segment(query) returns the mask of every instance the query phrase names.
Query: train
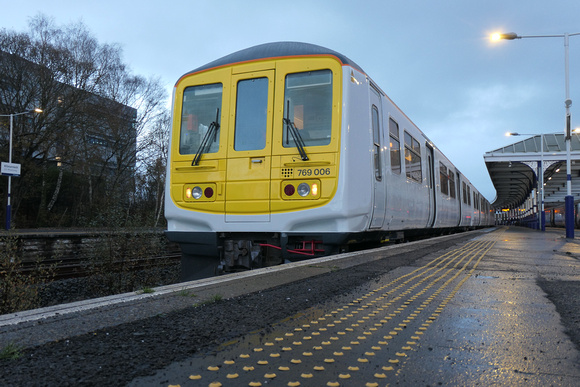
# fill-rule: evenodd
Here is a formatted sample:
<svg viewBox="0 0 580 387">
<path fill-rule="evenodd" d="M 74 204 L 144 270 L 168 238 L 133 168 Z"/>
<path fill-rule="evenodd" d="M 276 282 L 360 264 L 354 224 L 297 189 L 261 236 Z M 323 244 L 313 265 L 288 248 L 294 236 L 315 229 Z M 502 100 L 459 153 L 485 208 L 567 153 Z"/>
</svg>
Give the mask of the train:
<svg viewBox="0 0 580 387">
<path fill-rule="evenodd" d="M 186 280 L 349 251 L 365 244 L 401 241 L 411 237 L 445 233 L 493 225 L 494 217 L 490 204 L 476 188 L 358 65 L 343 54 L 321 46 L 299 42 L 273 42 L 250 47 L 225 56 L 180 76 L 173 88 L 172 126 L 167 167 L 165 211 L 168 239 L 179 244 L 182 251 L 182 277 Z"/>
<path fill-rule="evenodd" d="M 565 205 L 559 205 L 545 210 L 545 225 L 549 227 L 565 227 Z M 580 203 L 576 203 L 574 207 L 574 228 L 579 229 L 580 227 Z"/>
</svg>

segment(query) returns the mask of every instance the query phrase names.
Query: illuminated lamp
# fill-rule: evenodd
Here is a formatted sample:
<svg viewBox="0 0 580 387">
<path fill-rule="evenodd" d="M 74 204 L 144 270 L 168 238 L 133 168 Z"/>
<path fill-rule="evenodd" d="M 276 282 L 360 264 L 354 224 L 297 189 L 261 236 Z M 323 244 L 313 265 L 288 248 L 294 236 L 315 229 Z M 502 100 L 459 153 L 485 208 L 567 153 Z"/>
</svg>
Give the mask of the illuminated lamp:
<svg viewBox="0 0 580 387">
<path fill-rule="evenodd" d="M 311 189 L 312 196 L 317 196 L 318 192 L 318 185 L 317 183 L 313 183 Z"/>
</svg>

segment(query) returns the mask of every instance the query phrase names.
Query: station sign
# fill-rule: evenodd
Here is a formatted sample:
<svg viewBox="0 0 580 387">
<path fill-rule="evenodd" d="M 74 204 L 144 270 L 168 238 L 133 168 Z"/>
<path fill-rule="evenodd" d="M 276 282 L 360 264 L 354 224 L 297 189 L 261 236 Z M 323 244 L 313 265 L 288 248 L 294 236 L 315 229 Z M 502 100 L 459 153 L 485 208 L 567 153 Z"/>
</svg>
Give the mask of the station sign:
<svg viewBox="0 0 580 387">
<path fill-rule="evenodd" d="M 7 176 L 20 176 L 21 170 L 21 164 L 15 163 L 1 162 L 1 174 Z"/>
</svg>

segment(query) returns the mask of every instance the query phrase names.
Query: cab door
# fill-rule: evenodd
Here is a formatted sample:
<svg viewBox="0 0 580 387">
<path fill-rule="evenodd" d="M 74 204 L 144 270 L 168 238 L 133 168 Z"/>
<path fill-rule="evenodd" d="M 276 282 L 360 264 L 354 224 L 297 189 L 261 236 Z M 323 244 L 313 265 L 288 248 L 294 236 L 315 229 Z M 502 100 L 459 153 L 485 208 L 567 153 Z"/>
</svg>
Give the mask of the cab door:
<svg viewBox="0 0 580 387">
<path fill-rule="evenodd" d="M 270 186 L 272 157 L 271 153 L 272 145 L 272 126 L 274 87 L 274 70 L 266 70 L 232 75 L 231 112 L 230 122 L 232 126 L 229 131 L 228 151 L 226 171 L 225 208 L 225 222 L 268 222 L 270 218 Z"/>
</svg>

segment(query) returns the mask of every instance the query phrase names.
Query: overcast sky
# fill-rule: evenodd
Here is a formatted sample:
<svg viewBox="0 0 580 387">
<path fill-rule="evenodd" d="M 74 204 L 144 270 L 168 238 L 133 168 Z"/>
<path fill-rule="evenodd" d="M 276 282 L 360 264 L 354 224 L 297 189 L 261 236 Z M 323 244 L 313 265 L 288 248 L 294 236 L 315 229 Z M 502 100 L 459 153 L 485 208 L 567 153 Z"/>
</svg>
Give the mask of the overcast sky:
<svg viewBox="0 0 580 387">
<path fill-rule="evenodd" d="M 564 131 L 564 38 L 537 38 L 491 43 L 488 36 L 495 31 L 515 32 L 521 35 L 549 35 L 580 32 L 580 2 L 569 0 L 485 0 L 357 0 L 171 0 L 166 2 L 147 0 L 84 1 L 72 0 L 28 0 L 4 2 L 0 11 L 0 27 L 21 32 L 28 31 L 28 20 L 39 13 L 52 17 L 57 26 L 82 21 L 101 43 L 119 43 L 123 49 L 125 61 L 137 75 L 160 77 L 169 89 L 182 74 L 229 53 L 258 44 L 276 41 L 298 41 L 316 44 L 341 52 L 362 67 L 397 104 L 476 186 L 492 202 L 495 192 L 483 160 L 484 153 L 514 142 L 519 138 L 503 136 L 506 131 L 537 134 Z M 580 36 L 570 37 L 570 79 L 573 127 L 580 127 Z"/>
</svg>

